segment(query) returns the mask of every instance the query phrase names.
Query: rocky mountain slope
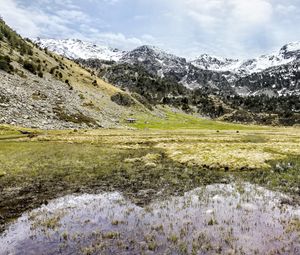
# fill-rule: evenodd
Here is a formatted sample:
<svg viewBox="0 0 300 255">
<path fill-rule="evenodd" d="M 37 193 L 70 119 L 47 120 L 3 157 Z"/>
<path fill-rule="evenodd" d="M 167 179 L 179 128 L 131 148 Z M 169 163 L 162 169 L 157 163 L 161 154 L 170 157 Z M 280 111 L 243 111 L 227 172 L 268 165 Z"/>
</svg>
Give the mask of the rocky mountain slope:
<svg viewBox="0 0 300 255">
<path fill-rule="evenodd" d="M 128 94 L 98 78 L 92 71 L 83 68 L 74 62 L 55 54 L 37 47 L 29 41 L 24 40 L 5 24 L 4 20 L 0 20 L 0 123 L 19 125 L 27 127 L 31 127 L 48 129 L 79 128 L 119 127 L 123 126 L 122 121 L 127 118 L 135 114 L 146 113 L 149 111 L 142 104 Z"/>
<path fill-rule="evenodd" d="M 193 89 L 202 87 L 206 87 L 223 91 L 226 90 L 230 90 L 229 84 L 224 77 L 220 74 L 211 72 L 212 71 L 200 70 L 195 67 L 184 58 L 179 57 L 165 52 L 155 47 L 151 46 L 142 46 L 127 53 L 120 59 L 118 63 L 125 63 L 133 65 L 139 65 L 146 69 L 147 72 L 153 75 L 157 75 L 161 78 L 165 78 L 181 84 L 190 89 Z"/>
<path fill-rule="evenodd" d="M 245 95 L 259 95 L 263 94 L 275 97 L 294 95 L 300 96 L 300 61 L 296 60 L 287 64 L 277 66 L 269 68 L 262 72 L 253 73 L 247 76 L 242 77 L 236 80 L 235 85 L 237 89 L 244 89 L 244 91 Z"/>
</svg>

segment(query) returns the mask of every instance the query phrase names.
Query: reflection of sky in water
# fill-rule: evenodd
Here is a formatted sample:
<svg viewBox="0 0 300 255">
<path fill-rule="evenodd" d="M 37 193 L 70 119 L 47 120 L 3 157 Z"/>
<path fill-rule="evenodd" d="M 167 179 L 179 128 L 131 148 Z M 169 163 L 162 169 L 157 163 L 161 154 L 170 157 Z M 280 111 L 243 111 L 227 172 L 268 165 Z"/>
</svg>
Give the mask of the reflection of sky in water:
<svg viewBox="0 0 300 255">
<path fill-rule="evenodd" d="M 64 254 L 113 254 L 117 253 L 126 254 L 136 254 L 147 253 L 160 254 L 165 253 L 176 254 L 195 251 L 195 254 L 209 254 L 234 252 L 252 254 L 256 251 L 259 255 L 278 250 L 281 254 L 296 254 L 300 246 L 300 235 L 299 230 L 300 208 L 281 204 L 282 199 L 287 200 L 288 198 L 281 194 L 268 191 L 249 184 L 241 185 L 211 185 L 204 188 L 199 188 L 187 193 L 182 197 L 173 197 L 167 200 L 154 202 L 145 208 L 138 207 L 127 200 L 119 193 L 108 193 L 97 195 L 67 196 L 53 201 L 46 206 L 23 215 L 18 221 L 10 226 L 8 230 L 1 238 L 2 254 L 45 254 L 56 254 L 60 252 Z"/>
</svg>

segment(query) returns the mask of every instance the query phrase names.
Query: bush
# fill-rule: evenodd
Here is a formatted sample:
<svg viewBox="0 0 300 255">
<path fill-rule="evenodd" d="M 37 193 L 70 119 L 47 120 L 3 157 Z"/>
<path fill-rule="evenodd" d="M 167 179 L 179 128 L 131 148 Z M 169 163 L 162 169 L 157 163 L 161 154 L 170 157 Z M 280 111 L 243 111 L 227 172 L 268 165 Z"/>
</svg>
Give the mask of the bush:
<svg viewBox="0 0 300 255">
<path fill-rule="evenodd" d="M 115 95 L 111 96 L 111 100 L 117 104 L 120 105 L 129 107 L 135 104 L 134 100 L 128 95 L 124 93 L 116 93 Z"/>
<path fill-rule="evenodd" d="M 11 60 L 9 56 L 0 56 L 0 70 L 2 70 L 9 73 L 13 72 L 14 69 L 12 65 L 10 64 Z"/>
<path fill-rule="evenodd" d="M 98 85 L 97 80 L 94 80 L 92 83 L 93 86 L 97 86 Z"/>
<path fill-rule="evenodd" d="M 39 71 L 38 74 L 39 77 L 42 78 L 43 78 L 43 72 Z"/>
<path fill-rule="evenodd" d="M 54 74 L 54 71 L 59 67 L 52 67 L 49 72 L 50 74 Z"/>
<path fill-rule="evenodd" d="M 132 93 L 131 96 L 141 103 L 150 110 L 153 110 L 153 108 L 145 97 L 137 93 Z"/>
<path fill-rule="evenodd" d="M 34 64 L 28 61 L 25 61 L 23 65 L 23 68 L 34 74 L 36 74 L 37 68 Z"/>
</svg>

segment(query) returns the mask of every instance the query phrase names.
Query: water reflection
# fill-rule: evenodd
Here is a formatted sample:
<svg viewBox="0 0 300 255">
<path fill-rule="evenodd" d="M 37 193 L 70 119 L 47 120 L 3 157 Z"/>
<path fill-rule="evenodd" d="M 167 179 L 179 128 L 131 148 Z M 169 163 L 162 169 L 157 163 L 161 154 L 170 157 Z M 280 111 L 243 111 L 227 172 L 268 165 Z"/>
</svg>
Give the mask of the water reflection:
<svg viewBox="0 0 300 255">
<path fill-rule="evenodd" d="M 172 197 L 167 200 L 154 202 L 145 208 L 139 207 L 132 203 L 117 192 L 94 195 L 68 196 L 52 201 L 47 205 L 25 214 L 12 224 L 0 239 L 1 254 L 150 254 L 262 254 L 300 254 L 300 206 L 283 205 L 282 200 L 289 201 L 287 196 L 245 183 L 232 185 L 218 184 L 196 189 L 187 193 L 182 197 Z"/>
</svg>

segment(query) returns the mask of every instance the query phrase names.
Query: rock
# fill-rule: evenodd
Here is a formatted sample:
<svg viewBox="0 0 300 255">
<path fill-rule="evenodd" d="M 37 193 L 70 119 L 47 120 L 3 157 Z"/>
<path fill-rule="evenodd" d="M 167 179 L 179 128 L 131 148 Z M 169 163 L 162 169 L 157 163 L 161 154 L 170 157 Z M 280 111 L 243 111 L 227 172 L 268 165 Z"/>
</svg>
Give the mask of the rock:
<svg viewBox="0 0 300 255">
<path fill-rule="evenodd" d="M 49 129 L 63 129 L 74 128 L 79 129 L 103 126 L 116 127 L 121 125 L 114 120 L 122 113 L 124 107 L 116 106 L 110 99 L 110 95 L 107 95 L 100 91 L 91 91 L 87 94 L 96 101 L 100 102 L 105 99 L 106 108 L 102 109 L 101 114 L 96 110 L 83 107 L 79 94 L 84 92 L 75 90 L 70 91 L 64 83 L 52 78 L 49 80 L 43 79 L 31 74 L 27 74 L 26 80 L 16 75 L 9 75 L 0 71 L 0 123 L 15 125 L 32 128 Z M 34 95 L 43 95 L 42 99 L 31 96 Z M 59 107 L 60 111 L 54 110 Z M 93 123 L 88 121 L 93 120 Z M 110 121 L 112 118 L 114 121 Z"/>
</svg>

